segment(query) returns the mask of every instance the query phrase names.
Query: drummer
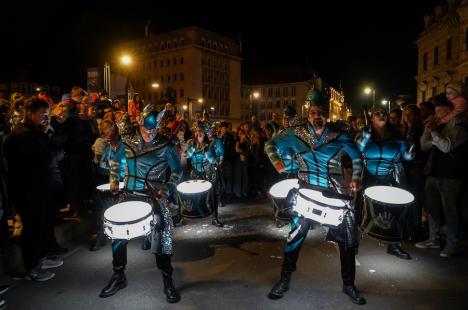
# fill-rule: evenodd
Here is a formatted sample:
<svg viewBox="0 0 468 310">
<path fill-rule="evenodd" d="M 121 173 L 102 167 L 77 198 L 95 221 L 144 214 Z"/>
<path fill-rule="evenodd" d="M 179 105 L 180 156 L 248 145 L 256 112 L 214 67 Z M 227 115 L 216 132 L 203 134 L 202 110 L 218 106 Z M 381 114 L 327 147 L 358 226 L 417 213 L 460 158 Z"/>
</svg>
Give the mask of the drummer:
<svg viewBox="0 0 468 310">
<path fill-rule="evenodd" d="M 126 160 L 124 155 L 123 157 L 124 147 L 116 125 L 112 120 L 103 120 L 100 124 L 99 128 L 102 136 L 97 139 L 92 148 L 95 155 L 94 164 L 95 162 L 95 183 L 101 185 L 109 181 L 110 173 L 118 173 L 121 179 L 125 178 Z M 96 251 L 106 243 L 106 237 L 104 236 L 102 224 L 102 215 L 106 208 L 110 207 L 109 202 L 101 197 L 104 195 L 98 191 L 96 193 L 96 205 L 97 209 L 95 213 L 97 217 L 97 223 L 98 227 L 96 237 L 93 241 L 90 247 L 89 251 Z M 110 164 L 114 159 L 116 157 L 122 158 L 119 166 L 113 165 L 113 168 L 120 167 L 120 171 L 114 171 L 110 170 Z"/>
<path fill-rule="evenodd" d="M 415 154 L 414 149 L 392 126 L 388 121 L 388 113 L 384 107 L 375 107 L 371 112 L 371 123 L 369 129 L 365 129 L 356 137 L 358 148 L 363 154 L 365 169 L 364 168 L 363 186 L 364 188 L 375 185 L 401 185 L 403 181 L 404 175 L 402 160 L 412 160 Z M 401 249 L 400 242 L 389 242 L 387 248 L 387 253 L 403 259 L 412 259 L 408 253 Z"/>
<path fill-rule="evenodd" d="M 353 140 L 346 133 L 338 131 L 332 124 L 327 124 L 328 112 L 328 96 L 313 90 L 307 94 L 307 100 L 310 105 L 308 120 L 305 124 L 291 128 L 285 130 L 266 143 L 265 149 L 272 163 L 280 174 L 285 170 L 285 165 L 277 151 L 281 147 L 288 145 L 292 148 L 299 164 L 298 178 L 301 186 L 321 190 L 326 190 L 332 193 L 343 192 L 343 188 L 333 182 L 329 176 L 329 170 L 328 163 L 344 150 L 348 153 L 352 160 L 353 166 L 353 177 L 349 187 L 355 192 L 360 186 L 361 162 L 360 154 Z M 358 245 L 358 233 L 357 226 L 354 220 L 354 213 L 350 210 L 346 214 L 343 224 L 337 229 L 329 229 L 327 239 L 338 243 L 340 251 L 341 273 L 343 284 L 343 292 L 351 298 L 352 302 L 359 304 L 365 304 L 365 300 L 354 285 L 355 273 L 355 255 Z M 272 289 L 268 296 L 272 299 L 280 299 L 288 289 L 291 275 L 296 269 L 296 263 L 303 243 L 312 224 L 312 220 L 297 214 L 292 220 L 291 229 L 284 251 L 284 259 L 281 272 L 281 279 Z M 291 204 L 295 203 L 293 198 Z"/>
<path fill-rule="evenodd" d="M 215 193 L 216 191 L 216 185 L 218 180 L 216 168 L 217 164 L 216 148 L 214 143 L 210 143 L 208 139 L 208 133 L 211 129 L 211 125 L 205 121 L 198 121 L 194 124 L 196 128 L 195 139 L 189 141 L 189 147 L 187 151 L 187 158 L 191 160 L 192 168 L 190 177 L 193 179 L 201 179 L 210 181 L 213 185 Z M 219 227 L 223 227 L 223 223 L 218 220 L 218 201 L 219 195 L 212 193 L 213 209 L 212 225 Z M 219 144 L 216 145 L 219 149 Z"/>
<path fill-rule="evenodd" d="M 138 128 L 133 127 L 127 114 L 118 124 L 119 130 L 126 150 L 119 154 L 126 157 L 127 167 L 125 178 L 125 189 L 121 201 L 144 201 L 152 204 L 156 223 L 152 228 L 150 238 L 151 253 L 155 254 L 157 267 L 162 271 L 164 290 L 167 302 L 174 303 L 180 301 L 180 296 L 173 285 L 172 274 L 171 256 L 173 251 L 172 240 L 173 225 L 170 211 L 167 206 L 167 198 L 174 190 L 181 177 L 182 172 L 179 157 L 172 141 L 158 131 L 160 125 L 164 118 L 165 108 L 157 115 L 153 105 L 149 103 L 140 115 Z M 110 297 L 126 286 L 126 278 L 124 272 L 127 261 L 127 240 L 112 240 L 113 265 L 114 273 L 109 283 L 101 292 L 100 297 Z M 117 191 L 120 178 L 118 173 L 110 173 L 110 190 Z M 120 159 L 117 155 L 111 163 L 111 171 L 116 172 L 120 169 Z M 169 169 L 170 175 L 166 182 L 166 176 Z"/>
</svg>

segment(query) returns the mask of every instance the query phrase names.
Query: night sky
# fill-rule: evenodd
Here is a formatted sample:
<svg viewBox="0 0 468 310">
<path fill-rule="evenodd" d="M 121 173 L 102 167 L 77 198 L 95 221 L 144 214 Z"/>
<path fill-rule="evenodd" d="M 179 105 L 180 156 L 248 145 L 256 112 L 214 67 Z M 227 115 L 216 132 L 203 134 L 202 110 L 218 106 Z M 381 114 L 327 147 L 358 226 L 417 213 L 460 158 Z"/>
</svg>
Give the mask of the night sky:
<svg viewBox="0 0 468 310">
<path fill-rule="evenodd" d="M 370 100 L 362 95 L 362 88 L 370 82 L 376 89 L 376 100 L 386 97 L 394 98 L 397 94 L 416 94 L 417 51 L 415 40 L 423 28 L 423 17 L 433 9 L 436 0 L 399 1 L 327 1 L 323 4 L 311 0 L 307 6 L 291 1 L 278 3 L 266 2 L 252 6 L 253 2 L 219 2 L 209 6 L 200 4 L 188 6 L 183 5 L 162 7 L 159 1 L 134 1 L 125 3 L 90 1 L 67 1 L 61 4 L 48 4 L 46 0 L 35 4 L 22 5 L 5 12 L 0 20 L 0 32 L 2 40 L 2 50 L 0 80 L 5 82 L 22 80 L 55 83 L 65 87 L 76 85 L 85 85 L 86 67 L 102 65 L 104 59 L 116 52 L 113 47 L 120 41 L 144 35 L 145 20 L 151 20 L 153 32 L 157 33 L 193 25 L 200 26 L 235 39 L 241 34 L 243 45 L 243 65 L 246 72 L 257 67 L 281 64 L 309 65 L 332 85 L 338 86 L 341 82 L 348 101 L 356 107 Z M 228 3 L 236 8 L 227 8 Z"/>
</svg>

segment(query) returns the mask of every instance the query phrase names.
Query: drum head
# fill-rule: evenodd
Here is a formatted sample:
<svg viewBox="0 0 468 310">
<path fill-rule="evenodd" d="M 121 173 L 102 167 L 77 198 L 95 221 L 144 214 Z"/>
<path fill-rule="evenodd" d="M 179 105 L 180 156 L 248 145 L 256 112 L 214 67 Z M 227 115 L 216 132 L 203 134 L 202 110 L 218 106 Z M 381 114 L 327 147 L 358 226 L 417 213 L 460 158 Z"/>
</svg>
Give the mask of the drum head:
<svg viewBox="0 0 468 310">
<path fill-rule="evenodd" d="M 299 190 L 300 194 L 312 200 L 323 204 L 329 206 L 338 208 L 342 208 L 346 207 L 346 204 L 344 200 L 332 198 L 325 197 L 320 191 L 310 189 L 302 188 L 300 189 Z"/>
<path fill-rule="evenodd" d="M 187 181 L 180 183 L 177 187 L 177 191 L 184 194 L 192 194 L 203 193 L 210 190 L 212 186 L 211 182 L 204 180 L 189 180 L 191 181 Z"/>
<path fill-rule="evenodd" d="M 105 183 L 107 184 L 103 184 L 96 187 L 97 190 L 105 192 L 103 191 L 110 191 L 110 183 Z M 122 190 L 124 187 L 124 182 L 119 182 L 119 190 Z"/>
<path fill-rule="evenodd" d="M 279 198 L 286 198 L 288 194 L 289 191 L 293 188 L 299 188 L 298 179 L 287 179 L 279 182 L 275 184 L 270 188 L 269 193 L 272 197 Z"/>
<path fill-rule="evenodd" d="M 110 222 L 119 223 L 126 223 L 136 221 L 142 219 L 146 217 L 151 213 L 152 209 L 151 205 L 145 202 L 137 201 L 127 201 L 114 205 L 106 210 L 104 213 L 104 218 Z"/>
<path fill-rule="evenodd" d="M 394 205 L 405 205 L 414 202 L 414 195 L 407 191 L 397 187 L 387 186 L 373 186 L 365 189 L 364 194 L 368 197 L 376 201 L 387 204 Z"/>
</svg>

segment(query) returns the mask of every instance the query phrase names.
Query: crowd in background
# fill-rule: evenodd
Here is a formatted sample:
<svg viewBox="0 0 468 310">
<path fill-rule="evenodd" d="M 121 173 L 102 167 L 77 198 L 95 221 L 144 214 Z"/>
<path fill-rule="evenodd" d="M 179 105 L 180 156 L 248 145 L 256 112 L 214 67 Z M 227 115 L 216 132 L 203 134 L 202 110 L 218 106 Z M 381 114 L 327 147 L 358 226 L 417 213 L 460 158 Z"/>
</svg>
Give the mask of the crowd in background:
<svg viewBox="0 0 468 310">
<path fill-rule="evenodd" d="M 82 216 L 94 211 L 95 187 L 105 181 L 101 168 L 105 166 L 105 154 L 114 134 L 112 130 L 127 112 L 136 127 L 139 116 L 145 104 L 137 94 L 128 105 L 121 104 L 119 100 L 110 100 L 104 90 L 96 95 L 88 95 L 81 87 L 73 87 L 69 94 L 63 95 L 60 102 L 53 102 L 43 91 L 28 99 L 18 92 L 0 101 L 0 168 L 1 176 L 0 205 L 1 233 L 0 242 L 3 250 L 7 245 L 9 234 L 7 219 L 13 219 L 19 213 L 23 227 L 22 236 L 23 256 L 28 278 L 42 282 L 54 276 L 49 270 L 63 264 L 59 257 L 68 251 L 57 244 L 53 227 L 64 214 L 71 216 Z M 466 128 L 467 109 L 463 86 L 460 82 L 447 85 L 446 92 L 418 104 L 401 105 L 392 109 L 388 114 L 389 126 L 399 135 L 415 146 L 415 159 L 400 164 L 399 171 L 402 186 L 415 194 L 416 198 L 412 214 L 413 240 L 418 241 L 425 235 L 430 238 L 418 246 L 428 248 L 439 246 L 439 233 L 447 234 L 447 242 L 455 242 L 460 228 L 460 217 L 464 191 L 467 187 L 467 139 Z M 220 168 L 223 204 L 236 200 L 267 199 L 268 189 L 281 178 L 271 164 L 264 150 L 264 143 L 291 125 L 291 119 L 306 121 L 295 114 L 294 107 L 286 107 L 284 116 L 273 112 L 271 120 L 259 122 L 255 116 L 234 128 L 231 122 L 221 121 L 216 133 L 224 145 L 224 160 Z M 169 120 L 161 130 L 171 136 L 179 151 L 187 179 L 190 163 L 184 156 L 184 146 L 194 135 L 194 128 L 184 112 L 177 110 L 174 105 L 162 105 L 159 109 L 165 108 L 171 111 Z M 336 122 L 354 138 L 370 126 L 369 114 L 365 113 Z M 210 114 L 202 113 L 195 118 L 210 122 Z M 446 227 L 445 233 L 441 227 Z"/>
</svg>

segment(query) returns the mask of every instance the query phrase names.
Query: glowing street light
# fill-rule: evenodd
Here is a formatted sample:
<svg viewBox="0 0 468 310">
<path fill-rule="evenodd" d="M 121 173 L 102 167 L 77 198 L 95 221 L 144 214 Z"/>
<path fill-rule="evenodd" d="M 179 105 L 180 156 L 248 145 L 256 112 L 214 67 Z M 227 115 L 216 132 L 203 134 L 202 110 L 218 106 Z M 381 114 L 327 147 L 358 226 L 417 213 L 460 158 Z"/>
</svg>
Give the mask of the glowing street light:
<svg viewBox="0 0 468 310">
<path fill-rule="evenodd" d="M 130 65 L 132 62 L 132 58 L 128 55 L 123 55 L 121 58 L 121 63 L 125 65 Z"/>
<path fill-rule="evenodd" d="M 250 116 L 254 115 L 253 114 L 253 103 L 252 96 L 254 99 L 258 99 L 260 97 L 260 93 L 258 91 L 254 91 L 249 94 L 250 108 Z"/>
<path fill-rule="evenodd" d="M 372 92 L 372 96 L 373 108 L 375 105 L 375 89 L 369 87 L 365 87 L 367 88 L 364 88 L 364 92 L 366 95 L 370 95 Z"/>
<path fill-rule="evenodd" d="M 152 83 L 151 86 L 153 88 L 159 88 L 160 85 L 157 83 Z"/>
<path fill-rule="evenodd" d="M 183 107 L 182 107 L 185 112 L 188 108 L 188 106 L 187 105 L 183 105 Z"/>
<path fill-rule="evenodd" d="M 388 109 L 390 114 L 391 107 L 391 103 L 390 100 L 384 99 L 381 101 L 382 105 L 384 105 L 388 104 Z"/>
</svg>

